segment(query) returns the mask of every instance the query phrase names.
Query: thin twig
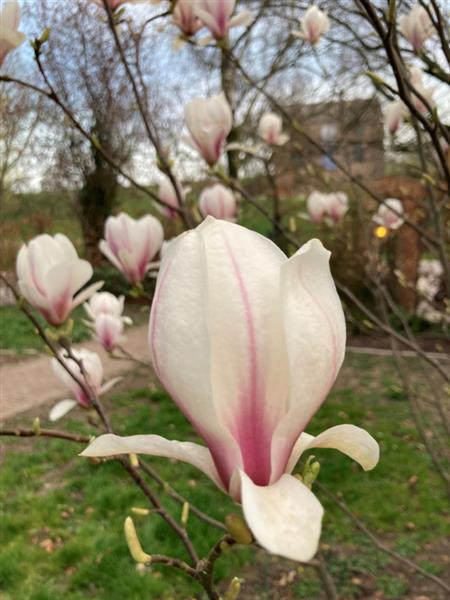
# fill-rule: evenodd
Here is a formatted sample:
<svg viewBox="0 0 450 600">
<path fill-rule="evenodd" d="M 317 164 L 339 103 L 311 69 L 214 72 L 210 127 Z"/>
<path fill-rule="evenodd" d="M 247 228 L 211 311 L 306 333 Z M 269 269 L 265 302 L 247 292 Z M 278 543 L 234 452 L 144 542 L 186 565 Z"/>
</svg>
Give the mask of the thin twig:
<svg viewBox="0 0 450 600">
<path fill-rule="evenodd" d="M 47 437 L 61 439 L 78 443 L 86 444 L 90 442 L 91 438 L 87 436 L 63 431 L 46 429 L 29 429 L 18 427 L 20 428 L 0 428 L 0 436 L 23 437 Z"/>
<path fill-rule="evenodd" d="M 367 528 L 364 524 L 350 509 L 344 501 L 340 499 L 323 484 L 316 480 L 314 485 L 339 507 L 339 509 L 346 514 L 356 527 L 381 551 L 389 555 L 409 568 L 427 578 L 446 591 L 450 593 L 450 586 L 440 578 L 430 573 L 409 559 L 404 557 L 387 546 Z"/>
</svg>

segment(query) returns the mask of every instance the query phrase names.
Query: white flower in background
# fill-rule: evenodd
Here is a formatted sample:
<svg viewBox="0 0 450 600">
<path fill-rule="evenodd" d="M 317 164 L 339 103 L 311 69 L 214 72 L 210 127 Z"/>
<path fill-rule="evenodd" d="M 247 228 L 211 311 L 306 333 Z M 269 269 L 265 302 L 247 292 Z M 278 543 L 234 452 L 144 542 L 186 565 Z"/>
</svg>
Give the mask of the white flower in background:
<svg viewBox="0 0 450 600">
<path fill-rule="evenodd" d="M 213 166 L 219 159 L 222 153 L 226 139 L 232 128 L 232 114 L 231 109 L 223 93 L 206 98 L 195 98 L 186 104 L 185 111 L 186 124 L 194 146 L 198 151 L 209 166 Z"/>
<path fill-rule="evenodd" d="M 149 341 L 152 363 L 159 378 L 206 445 L 168 440 L 157 435 L 139 435 L 123 438 L 113 435 L 101 435 L 82 454 L 86 456 L 107 456 L 124 453 L 148 454 L 173 458 L 190 463 L 200 469 L 222 490 L 241 503 L 246 521 L 258 543 L 270 552 L 301 561 L 310 560 L 318 548 L 323 508 L 311 490 L 291 474 L 303 452 L 314 447 L 335 448 L 350 456 L 368 470 L 376 466 L 379 456 L 378 444 L 367 432 L 353 425 L 337 425 L 315 437 L 304 432 L 307 425 L 326 397 L 338 373 L 344 357 L 346 336 L 344 314 L 329 269 L 329 253 L 318 240 L 311 240 L 289 258 L 267 238 L 233 223 L 208 217 L 202 224 L 173 241 L 163 258 L 150 318 Z"/>
<path fill-rule="evenodd" d="M 317 191 L 312 191 L 309 195 L 307 199 L 307 210 L 310 218 L 312 222 L 317 224 L 321 223 L 326 214 L 327 208 L 327 194 L 322 193 Z"/>
<path fill-rule="evenodd" d="M 435 107 L 435 103 L 433 99 L 433 96 L 435 88 L 433 87 L 424 87 L 423 82 L 423 73 L 420 67 L 414 67 L 410 69 L 410 81 L 413 87 L 427 102 L 431 107 Z M 412 100 L 416 108 L 419 112 L 424 113 L 428 112 L 428 108 L 426 106 L 418 96 L 412 93 Z"/>
<path fill-rule="evenodd" d="M 450 315 L 446 313 L 444 307 L 440 311 L 438 305 L 434 304 L 442 288 L 443 267 L 440 261 L 436 259 L 421 259 L 419 263 L 418 272 L 418 278 L 416 284 L 416 289 L 421 300 L 419 302 L 416 309 L 416 314 L 421 318 L 431 323 L 435 324 L 444 322 L 450 324 Z"/>
<path fill-rule="evenodd" d="M 84 377 L 77 361 L 81 361 L 84 370 L 87 376 L 89 386 L 97 396 L 104 394 L 112 388 L 122 377 L 115 378 L 104 384 L 102 383 L 104 374 L 102 364 L 98 355 L 85 349 L 72 350 L 76 360 L 69 358 L 63 351 L 60 355 L 60 358 L 68 368 L 78 379 L 84 383 Z M 78 404 L 85 408 L 89 407 L 91 403 L 90 399 L 83 390 L 56 358 L 52 358 L 51 362 L 54 373 L 71 394 L 73 398 L 63 400 L 57 403 L 51 410 L 49 415 L 50 421 L 56 421 L 66 414 Z"/>
<path fill-rule="evenodd" d="M 126 278 L 132 284 L 142 282 L 146 275 L 150 262 L 160 249 L 163 241 L 164 235 L 162 225 L 155 217 L 148 215 L 136 220 L 123 212 L 116 216 L 109 216 L 105 223 L 105 240 L 100 241 L 99 248 L 105 256 Z"/>
<path fill-rule="evenodd" d="M 205 217 L 209 215 L 218 219 L 234 220 L 236 216 L 236 199 L 232 191 L 220 184 L 216 184 L 216 185 L 206 188 L 201 192 L 198 204 L 201 214 Z"/>
<path fill-rule="evenodd" d="M 131 323 L 131 320 L 127 317 L 123 316 L 123 314 L 125 299 L 123 295 L 117 297 L 108 292 L 98 292 L 92 296 L 88 302 L 84 304 L 85 313 L 93 320 L 101 314 L 109 314 L 109 315 L 122 318 L 127 323 Z"/>
<path fill-rule="evenodd" d="M 348 197 L 344 192 L 324 193 L 314 191 L 307 197 L 307 209 L 311 222 L 318 224 L 326 221 L 330 224 L 335 224 L 342 220 L 348 210 Z"/>
<path fill-rule="evenodd" d="M 397 100 L 388 103 L 384 108 L 384 121 L 387 128 L 390 133 L 393 134 L 400 128 L 403 123 L 405 118 L 408 116 L 409 112 L 406 106 L 402 100 Z"/>
<path fill-rule="evenodd" d="M 79 291 L 91 278 L 94 270 L 88 261 L 80 259 L 72 243 L 66 236 L 59 234 L 52 236 L 43 234 L 35 237 L 29 243 L 22 246 L 17 256 L 16 267 L 19 290 L 26 300 L 42 314 L 49 324 L 57 326 L 65 322 L 74 308 L 85 301 L 91 296 L 102 286 L 104 282 L 96 282 L 80 292 Z"/>
<path fill-rule="evenodd" d="M 246 10 L 232 17 L 234 11 L 236 0 L 196 0 L 194 11 L 197 16 L 209 30 L 214 37 L 219 40 L 225 37 L 231 28 L 238 26 L 246 26 L 250 24 L 252 20 L 252 13 Z"/>
<path fill-rule="evenodd" d="M 301 32 L 296 32 L 294 33 L 312 44 L 318 43 L 322 35 L 326 33 L 330 28 L 330 22 L 327 14 L 316 6 L 312 4 L 306 11 L 300 21 L 301 25 Z"/>
<path fill-rule="evenodd" d="M 86 324 L 94 330 L 97 339 L 107 351 L 111 351 L 115 348 L 117 344 L 124 341 L 125 337 L 123 336 L 124 324 L 131 324 L 132 320 L 128 317 L 123 315 L 124 305 L 124 296 L 116 297 L 108 292 L 102 292 L 94 295 L 89 302 L 84 304 L 85 311 L 92 321 L 86 321 Z"/>
<path fill-rule="evenodd" d="M 198 0 L 177 0 L 172 15 L 172 23 L 177 26 L 184 35 L 188 37 L 195 35 L 196 32 L 204 26 L 195 13 L 198 4 Z"/>
<path fill-rule="evenodd" d="M 403 214 L 403 207 L 402 203 L 399 199 L 389 198 L 379 205 L 377 212 L 373 217 L 373 221 L 379 225 L 391 230 L 396 230 L 405 222 L 401 215 Z"/>
<path fill-rule="evenodd" d="M 158 193 L 158 199 L 166 205 L 163 205 L 155 203 L 156 209 L 169 219 L 176 219 L 179 215 L 178 210 L 180 206 L 175 188 L 170 180 L 166 175 L 159 184 Z M 177 182 L 177 188 L 183 202 L 184 202 L 186 190 Z"/>
<path fill-rule="evenodd" d="M 328 194 L 327 214 L 330 218 L 333 223 L 338 223 L 344 217 L 348 210 L 348 196 L 343 192 L 336 192 Z"/>
<path fill-rule="evenodd" d="M 266 112 L 261 118 L 259 122 L 258 131 L 259 136 L 269 145 L 283 145 L 289 140 L 289 136 L 282 132 L 282 120 L 280 116 L 271 112 Z"/>
<path fill-rule="evenodd" d="M 0 67 L 1 67 L 7 55 L 17 47 L 21 45 L 26 38 L 24 34 L 18 31 L 18 29 L 20 22 L 20 8 L 19 3 L 15 0 L 7 0 L 1 3 L 0 12 Z"/>
<path fill-rule="evenodd" d="M 422 49 L 425 41 L 436 33 L 436 31 L 430 18 L 425 8 L 419 4 L 415 4 L 409 13 L 400 17 L 399 22 L 399 28 L 401 32 L 413 47 L 414 51 L 418 52 Z"/>
</svg>

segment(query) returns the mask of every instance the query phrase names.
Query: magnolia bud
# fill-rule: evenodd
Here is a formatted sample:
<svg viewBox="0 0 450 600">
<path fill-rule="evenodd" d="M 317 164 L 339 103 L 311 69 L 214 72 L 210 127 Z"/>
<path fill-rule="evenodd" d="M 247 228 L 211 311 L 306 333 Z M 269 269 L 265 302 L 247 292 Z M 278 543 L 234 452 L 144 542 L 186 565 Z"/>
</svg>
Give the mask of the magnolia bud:
<svg viewBox="0 0 450 600">
<path fill-rule="evenodd" d="M 247 545 L 253 543 L 253 536 L 245 521 L 242 516 L 235 514 L 230 514 L 225 517 L 225 525 L 229 533 L 236 542 L 242 544 Z"/>
<path fill-rule="evenodd" d="M 150 509 L 148 509 L 140 507 L 132 507 L 131 510 L 134 514 L 141 516 L 148 516 L 150 513 Z"/>
<path fill-rule="evenodd" d="M 41 426 L 39 417 L 36 417 L 33 421 L 32 428 L 35 435 L 40 435 L 41 433 Z"/>
<path fill-rule="evenodd" d="M 240 593 L 241 589 L 241 584 L 242 584 L 244 580 L 237 577 L 234 577 L 231 581 L 227 590 L 224 597 L 224 600 L 236 600 L 238 597 Z"/>
<path fill-rule="evenodd" d="M 131 554 L 134 560 L 139 563 L 146 563 L 151 562 L 151 556 L 145 553 L 142 548 L 135 528 L 134 523 L 131 517 L 126 517 L 124 524 L 124 532 L 127 543 Z"/>
<path fill-rule="evenodd" d="M 130 453 L 129 456 L 130 463 L 133 468 L 138 468 L 139 466 L 139 459 L 136 453 Z"/>
<path fill-rule="evenodd" d="M 188 521 L 189 515 L 190 506 L 189 502 L 184 502 L 182 507 L 181 518 L 181 522 L 184 527 L 186 527 Z"/>
</svg>

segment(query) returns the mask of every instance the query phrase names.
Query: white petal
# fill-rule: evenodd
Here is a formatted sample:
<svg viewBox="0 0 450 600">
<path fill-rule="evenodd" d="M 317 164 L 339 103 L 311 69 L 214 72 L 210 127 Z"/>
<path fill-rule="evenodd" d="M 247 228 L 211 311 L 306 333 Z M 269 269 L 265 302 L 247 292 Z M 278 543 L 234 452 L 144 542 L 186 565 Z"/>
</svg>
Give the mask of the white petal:
<svg viewBox="0 0 450 600">
<path fill-rule="evenodd" d="M 90 457 L 102 457 L 132 453 L 171 458 L 191 464 L 207 475 L 219 488 L 223 488 L 209 451 L 206 447 L 190 442 L 171 441 L 157 435 L 137 435 L 126 437 L 122 437 L 111 434 L 105 434 L 95 439 L 80 455 Z"/>
<path fill-rule="evenodd" d="M 101 387 L 100 391 L 100 395 L 107 393 L 113 387 L 118 383 L 124 379 L 122 376 L 118 376 L 104 383 Z"/>
<path fill-rule="evenodd" d="M 284 475 L 275 483 L 269 486 L 256 486 L 248 476 L 241 472 L 241 490 L 242 506 L 246 521 L 257 541 L 269 552 L 294 560 L 305 562 L 311 560 L 317 551 L 320 537 L 323 509 L 318 499 L 304 484 L 291 475 Z"/>
<path fill-rule="evenodd" d="M 92 284 L 86 288 L 76 295 L 73 301 L 72 308 L 74 308 L 84 302 L 100 289 L 104 283 L 103 281 L 99 281 Z"/>
<path fill-rule="evenodd" d="M 251 24 L 253 20 L 253 16 L 252 11 L 246 10 L 239 13 L 230 19 L 229 28 L 240 26 L 247 26 Z"/>
<path fill-rule="evenodd" d="M 240 453 L 234 438 L 226 429 L 216 409 L 211 379 L 211 357 L 207 314 L 205 307 L 207 292 L 206 254 L 198 229 L 183 234 L 173 241 L 164 253 L 150 316 L 149 339 L 151 358 L 156 374 L 174 400 L 216 456 L 221 456 L 226 463 L 219 466 L 225 479 L 230 476 L 235 467 L 240 464 Z"/>
<path fill-rule="evenodd" d="M 365 430 L 356 426 L 349 424 L 345 424 L 332 427 L 319 434 L 316 438 L 306 433 L 301 434 L 294 447 L 288 464 L 287 471 L 291 472 L 304 451 L 313 448 L 329 448 L 338 450 L 359 463 L 364 470 L 371 470 L 376 466 L 379 460 L 379 446 L 375 439 Z"/>
<path fill-rule="evenodd" d="M 108 244 L 105 240 L 101 240 L 99 244 L 99 248 L 102 253 L 111 263 L 116 269 L 123 273 L 123 267 L 118 259 L 115 255 L 110 248 Z"/>
<path fill-rule="evenodd" d="M 59 402 L 53 406 L 49 414 L 50 421 L 54 421 L 58 420 L 64 416 L 74 408 L 78 404 L 75 400 L 71 399 L 66 399 Z"/>
<path fill-rule="evenodd" d="M 286 256 L 268 239 L 240 226 L 220 220 L 209 219 L 199 227 L 205 247 L 207 293 L 205 311 L 208 316 L 212 386 L 216 409 L 240 445 L 244 461 L 244 470 L 258 484 L 269 483 L 271 465 L 270 450 L 273 431 L 287 407 L 288 391 L 287 358 L 284 345 L 279 299 L 279 281 L 281 266 L 286 263 Z"/>
<path fill-rule="evenodd" d="M 280 301 L 284 314 L 284 335 L 289 361 L 289 410 L 275 433 L 272 451 L 274 469 L 272 481 L 276 480 L 284 470 L 292 448 L 300 432 L 304 431 L 307 424 L 324 400 L 335 380 L 343 360 L 345 351 L 345 321 L 342 307 L 329 268 L 329 252 L 324 248 L 319 240 L 311 240 L 300 248 L 294 256 L 283 266 L 281 278 L 281 294 Z"/>
</svg>

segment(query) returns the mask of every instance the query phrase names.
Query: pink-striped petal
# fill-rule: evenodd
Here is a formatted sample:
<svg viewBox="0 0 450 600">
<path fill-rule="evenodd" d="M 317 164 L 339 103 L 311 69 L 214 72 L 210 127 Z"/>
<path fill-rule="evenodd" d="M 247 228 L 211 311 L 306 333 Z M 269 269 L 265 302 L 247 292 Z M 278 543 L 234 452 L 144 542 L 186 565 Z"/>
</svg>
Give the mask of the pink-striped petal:
<svg viewBox="0 0 450 600">
<path fill-rule="evenodd" d="M 306 243 L 287 262 L 282 269 L 280 295 L 279 302 L 283 308 L 284 336 L 287 350 L 289 366 L 289 407 L 274 436 L 272 451 L 272 481 L 276 481 L 285 468 L 295 442 L 325 398 L 334 382 L 344 358 L 346 333 L 343 310 L 329 268 L 329 253 L 318 240 L 313 239 Z"/>
</svg>

